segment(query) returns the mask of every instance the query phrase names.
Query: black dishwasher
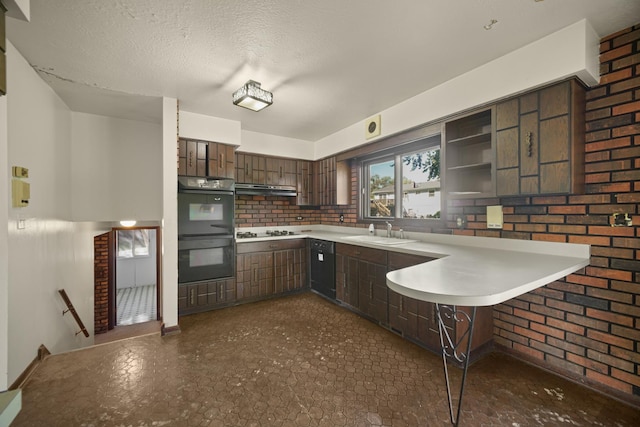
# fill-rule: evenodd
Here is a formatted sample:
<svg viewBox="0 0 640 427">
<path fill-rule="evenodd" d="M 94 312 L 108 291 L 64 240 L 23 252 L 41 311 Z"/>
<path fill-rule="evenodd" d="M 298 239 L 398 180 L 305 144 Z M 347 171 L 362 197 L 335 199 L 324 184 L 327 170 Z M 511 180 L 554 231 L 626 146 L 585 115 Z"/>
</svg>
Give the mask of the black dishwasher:
<svg viewBox="0 0 640 427">
<path fill-rule="evenodd" d="M 310 257 L 310 274 L 311 288 L 320 293 L 333 300 L 336 298 L 335 271 L 335 247 L 334 242 L 313 239 L 315 240 L 311 240 Z"/>
</svg>

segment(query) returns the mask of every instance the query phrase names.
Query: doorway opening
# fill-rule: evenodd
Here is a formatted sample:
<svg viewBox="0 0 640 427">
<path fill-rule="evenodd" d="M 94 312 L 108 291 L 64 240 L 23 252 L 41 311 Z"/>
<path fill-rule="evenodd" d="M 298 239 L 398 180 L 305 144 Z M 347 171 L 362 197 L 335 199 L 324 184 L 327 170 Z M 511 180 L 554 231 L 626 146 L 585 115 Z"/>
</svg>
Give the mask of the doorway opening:
<svg viewBox="0 0 640 427">
<path fill-rule="evenodd" d="M 134 229 L 116 229 L 116 264 L 115 268 L 116 274 L 115 286 L 116 290 L 116 325 L 130 325 L 147 322 L 151 320 L 157 320 L 157 256 L 156 252 L 157 242 L 156 230 L 147 228 L 136 228 Z"/>
<path fill-rule="evenodd" d="M 158 329 L 162 315 L 160 310 L 161 290 L 160 275 L 161 257 L 160 243 L 161 239 L 159 227 L 134 227 L 132 228 L 114 228 L 109 232 L 94 237 L 94 287 L 95 291 L 94 316 L 94 325 L 95 341 L 105 342 L 110 341 L 105 335 L 114 335 L 114 339 L 123 334 L 134 336 Z"/>
</svg>

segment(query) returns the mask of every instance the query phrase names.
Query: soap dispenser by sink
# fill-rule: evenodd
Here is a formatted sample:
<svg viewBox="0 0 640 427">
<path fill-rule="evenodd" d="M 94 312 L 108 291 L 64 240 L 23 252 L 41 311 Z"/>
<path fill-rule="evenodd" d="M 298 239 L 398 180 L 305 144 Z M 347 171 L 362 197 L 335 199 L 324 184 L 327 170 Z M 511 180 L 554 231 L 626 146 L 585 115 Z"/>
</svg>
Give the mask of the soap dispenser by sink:
<svg viewBox="0 0 640 427">
<path fill-rule="evenodd" d="M 375 233 L 375 229 L 373 224 L 370 224 L 368 229 L 369 235 L 373 236 Z"/>
</svg>

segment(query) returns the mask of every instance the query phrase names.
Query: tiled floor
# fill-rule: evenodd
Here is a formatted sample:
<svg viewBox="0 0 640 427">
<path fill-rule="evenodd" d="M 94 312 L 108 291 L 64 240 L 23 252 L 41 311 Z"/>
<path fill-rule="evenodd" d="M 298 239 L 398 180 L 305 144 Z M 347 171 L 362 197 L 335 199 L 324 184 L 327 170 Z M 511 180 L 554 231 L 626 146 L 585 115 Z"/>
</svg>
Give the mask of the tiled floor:
<svg viewBox="0 0 640 427">
<path fill-rule="evenodd" d="M 181 334 L 163 337 L 152 335 L 115 342 L 92 348 L 49 357 L 36 372 L 23 391 L 23 409 L 13 426 L 408 426 L 440 426 L 449 424 L 442 370 L 439 358 L 363 319 L 310 293 L 185 317 L 180 320 Z M 493 354 L 470 367 L 461 426 L 550 426 L 555 425 L 638 426 L 640 411 L 500 354 Z"/>
<path fill-rule="evenodd" d="M 116 295 L 117 325 L 129 325 L 146 322 L 152 320 L 156 320 L 156 308 L 157 304 L 156 295 L 156 285 L 150 285 L 138 286 L 118 289 Z"/>
</svg>

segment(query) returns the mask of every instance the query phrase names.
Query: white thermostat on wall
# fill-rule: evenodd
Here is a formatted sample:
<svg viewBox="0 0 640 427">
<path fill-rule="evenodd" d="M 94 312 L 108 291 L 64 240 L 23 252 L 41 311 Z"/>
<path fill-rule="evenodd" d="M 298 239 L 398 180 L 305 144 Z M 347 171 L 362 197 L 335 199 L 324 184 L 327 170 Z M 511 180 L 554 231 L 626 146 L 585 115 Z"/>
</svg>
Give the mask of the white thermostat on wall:
<svg viewBox="0 0 640 427">
<path fill-rule="evenodd" d="M 377 115 L 370 118 L 365 121 L 365 139 L 369 139 L 380 135 L 381 131 L 381 115 Z"/>
</svg>

